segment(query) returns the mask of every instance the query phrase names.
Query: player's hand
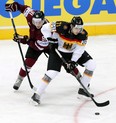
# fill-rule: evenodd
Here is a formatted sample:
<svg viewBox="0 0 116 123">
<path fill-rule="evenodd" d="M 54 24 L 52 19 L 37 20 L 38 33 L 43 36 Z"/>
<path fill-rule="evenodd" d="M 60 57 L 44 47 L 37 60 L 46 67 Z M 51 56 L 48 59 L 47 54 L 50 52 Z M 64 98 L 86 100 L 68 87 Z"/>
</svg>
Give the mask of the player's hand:
<svg viewBox="0 0 116 123">
<path fill-rule="evenodd" d="M 49 42 L 49 49 L 51 50 L 55 50 L 53 49 L 58 48 L 58 39 L 51 38 L 47 38 L 47 39 Z"/>
<path fill-rule="evenodd" d="M 18 10 L 18 3 L 16 2 L 14 2 L 10 4 L 8 3 L 5 4 L 5 11 L 12 12 L 14 12 Z"/>
<path fill-rule="evenodd" d="M 28 40 L 29 40 L 27 35 L 21 36 L 23 35 L 15 34 L 14 33 L 14 38 L 12 39 L 16 42 L 18 42 L 24 44 L 28 44 Z"/>
<path fill-rule="evenodd" d="M 63 64 L 64 67 L 67 72 L 69 73 L 74 70 L 76 66 L 76 62 L 72 61 L 68 61 L 67 64 Z"/>
</svg>

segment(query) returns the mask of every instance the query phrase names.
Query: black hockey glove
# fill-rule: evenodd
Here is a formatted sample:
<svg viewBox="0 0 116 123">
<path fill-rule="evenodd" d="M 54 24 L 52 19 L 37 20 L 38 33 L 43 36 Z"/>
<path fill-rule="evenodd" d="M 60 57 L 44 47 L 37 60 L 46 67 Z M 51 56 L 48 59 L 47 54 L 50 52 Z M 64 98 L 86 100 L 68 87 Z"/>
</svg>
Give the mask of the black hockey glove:
<svg viewBox="0 0 116 123">
<path fill-rule="evenodd" d="M 11 11 L 9 12 L 14 12 L 18 10 L 19 6 L 17 2 L 14 2 L 10 4 L 8 3 L 5 4 L 5 11 L 9 11 L 7 12 Z"/>
<path fill-rule="evenodd" d="M 14 38 L 12 39 L 16 42 L 18 42 L 24 44 L 28 44 L 28 40 L 29 40 L 27 35 L 21 36 L 23 35 L 15 34 L 14 33 Z"/>
<path fill-rule="evenodd" d="M 47 39 L 49 42 L 49 49 L 51 50 L 55 50 L 55 48 L 58 48 L 58 39 L 51 38 L 47 38 Z"/>
<path fill-rule="evenodd" d="M 68 61 L 67 64 L 63 64 L 64 67 L 67 72 L 69 73 L 73 70 L 74 70 L 76 66 L 76 62 L 72 61 Z"/>
</svg>

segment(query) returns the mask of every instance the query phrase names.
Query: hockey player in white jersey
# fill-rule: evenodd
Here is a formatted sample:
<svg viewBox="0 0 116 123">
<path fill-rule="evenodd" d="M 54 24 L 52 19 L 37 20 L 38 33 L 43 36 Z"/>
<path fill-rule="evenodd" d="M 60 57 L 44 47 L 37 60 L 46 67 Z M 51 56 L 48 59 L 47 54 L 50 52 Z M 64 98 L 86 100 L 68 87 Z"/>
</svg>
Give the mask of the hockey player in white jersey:
<svg viewBox="0 0 116 123">
<path fill-rule="evenodd" d="M 83 67 L 85 67 L 85 70 L 81 78 L 80 79 L 83 85 L 87 88 L 87 87 L 89 84 L 96 66 L 96 65 L 93 59 L 85 50 L 85 46 L 87 42 L 88 36 L 87 30 L 83 29 L 83 22 L 82 18 L 78 16 L 74 16 L 71 21 L 72 22 L 58 21 L 54 22 L 45 24 L 42 28 L 41 31 L 45 38 L 49 40 L 50 52 L 47 69 L 47 71 L 42 79 L 39 83 L 39 85 L 32 97 L 32 100 L 38 103 L 40 103 L 40 97 L 48 85 L 51 81 L 53 79 L 57 76 L 61 69 L 62 64 L 63 65 L 68 73 L 70 73 L 70 71 L 75 69 L 75 64 L 77 64 Z M 65 60 L 66 60 L 68 64 L 63 64 L 62 60 L 61 59 L 55 51 L 55 48 L 57 48 L 57 49 Z M 83 95 L 87 97 L 89 97 L 82 87 L 80 87 L 78 91 L 78 94 Z M 93 93 L 92 96 L 94 96 Z"/>
</svg>

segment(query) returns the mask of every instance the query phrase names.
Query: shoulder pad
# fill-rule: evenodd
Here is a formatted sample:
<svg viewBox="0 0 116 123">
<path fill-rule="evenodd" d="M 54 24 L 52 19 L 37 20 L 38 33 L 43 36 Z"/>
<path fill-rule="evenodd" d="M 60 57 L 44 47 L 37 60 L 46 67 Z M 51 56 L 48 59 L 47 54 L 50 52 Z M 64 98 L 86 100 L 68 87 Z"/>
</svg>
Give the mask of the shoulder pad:
<svg viewBox="0 0 116 123">
<path fill-rule="evenodd" d="M 57 21 L 56 24 L 56 30 L 58 33 L 65 34 L 68 32 L 69 28 L 69 23 L 67 22 L 61 21 Z"/>
<path fill-rule="evenodd" d="M 83 28 L 82 34 L 88 34 L 88 32 L 84 29 Z"/>
<path fill-rule="evenodd" d="M 86 30 L 84 28 L 82 32 L 78 34 L 78 39 L 81 40 L 87 40 L 88 38 L 88 34 Z"/>
<path fill-rule="evenodd" d="M 51 30 L 52 32 L 56 31 L 56 22 L 52 22 L 51 25 Z"/>
</svg>

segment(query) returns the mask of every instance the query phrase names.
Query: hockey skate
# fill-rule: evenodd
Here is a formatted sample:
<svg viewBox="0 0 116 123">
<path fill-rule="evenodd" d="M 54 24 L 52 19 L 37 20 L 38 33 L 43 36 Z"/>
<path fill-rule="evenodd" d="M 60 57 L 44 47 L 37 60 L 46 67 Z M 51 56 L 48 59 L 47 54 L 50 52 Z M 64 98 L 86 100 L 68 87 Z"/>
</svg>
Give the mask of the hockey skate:
<svg viewBox="0 0 116 123">
<path fill-rule="evenodd" d="M 79 94 L 78 98 L 79 98 L 83 97 L 87 99 L 89 97 L 90 97 L 84 90 L 83 88 L 79 88 L 78 93 Z M 92 97 L 95 97 L 93 96 L 95 95 L 91 94 Z"/>
<path fill-rule="evenodd" d="M 18 90 L 23 80 L 24 79 L 20 76 L 19 75 L 13 87 L 15 90 Z"/>
<path fill-rule="evenodd" d="M 40 104 L 40 96 L 37 94 L 35 92 L 31 98 L 35 103 L 36 101 L 36 104 Z"/>
</svg>

